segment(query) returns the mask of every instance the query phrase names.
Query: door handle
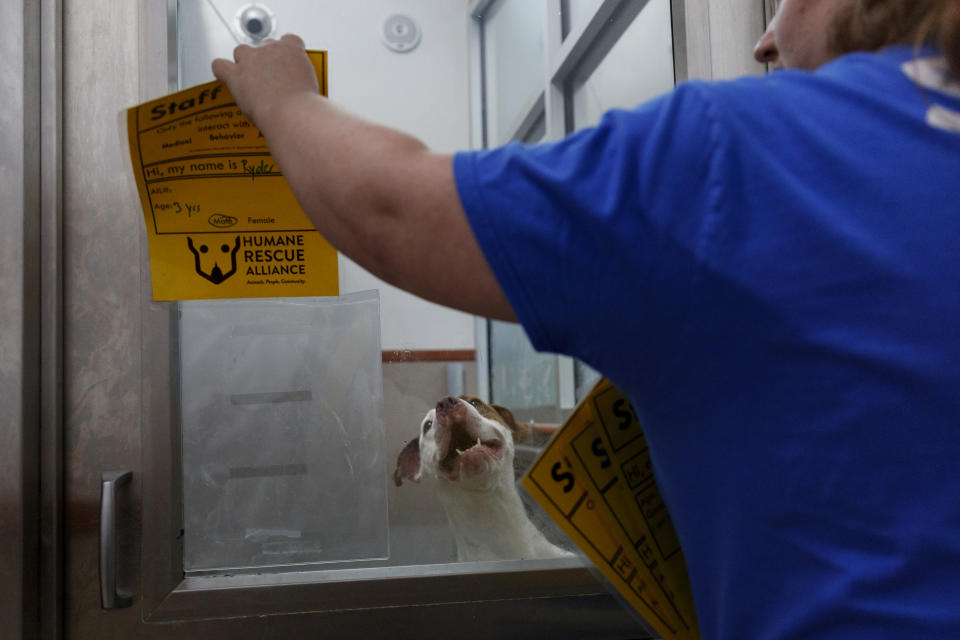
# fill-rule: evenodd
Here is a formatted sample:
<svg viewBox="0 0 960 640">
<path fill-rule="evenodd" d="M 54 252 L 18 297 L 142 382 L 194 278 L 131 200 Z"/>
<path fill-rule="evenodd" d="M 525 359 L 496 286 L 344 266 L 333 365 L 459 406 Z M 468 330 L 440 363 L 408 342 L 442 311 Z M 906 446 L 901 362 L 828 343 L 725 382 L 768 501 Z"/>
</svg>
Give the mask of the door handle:
<svg viewBox="0 0 960 640">
<path fill-rule="evenodd" d="M 117 586 L 117 505 L 119 488 L 129 483 L 132 477 L 132 471 L 116 471 L 101 473 L 99 552 L 99 579 L 102 609 L 126 608 L 132 604 L 132 593 L 127 589 L 122 589 Z"/>
</svg>

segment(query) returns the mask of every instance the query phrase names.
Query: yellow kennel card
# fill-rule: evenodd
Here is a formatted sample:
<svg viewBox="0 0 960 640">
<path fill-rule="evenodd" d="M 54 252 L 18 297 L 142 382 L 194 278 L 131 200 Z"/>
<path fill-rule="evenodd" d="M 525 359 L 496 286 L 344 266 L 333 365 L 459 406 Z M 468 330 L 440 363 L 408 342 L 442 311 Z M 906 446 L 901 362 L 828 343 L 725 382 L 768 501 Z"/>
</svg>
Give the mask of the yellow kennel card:
<svg viewBox="0 0 960 640">
<path fill-rule="evenodd" d="M 602 380 L 575 410 L 522 480 L 523 486 L 578 545 L 617 590 L 663 638 L 693 640 L 700 638 L 685 562 L 668 514 L 655 485 L 643 433 L 627 398 L 606 380 Z"/>
<path fill-rule="evenodd" d="M 130 154 L 148 234 L 154 300 L 322 296 L 338 296 L 338 254 L 316 230 L 295 199 L 271 155 L 262 134 L 240 112 L 225 85 L 213 81 L 126 110 L 126 121 Z M 326 51 L 310 51 L 322 94 L 327 95 Z"/>
</svg>

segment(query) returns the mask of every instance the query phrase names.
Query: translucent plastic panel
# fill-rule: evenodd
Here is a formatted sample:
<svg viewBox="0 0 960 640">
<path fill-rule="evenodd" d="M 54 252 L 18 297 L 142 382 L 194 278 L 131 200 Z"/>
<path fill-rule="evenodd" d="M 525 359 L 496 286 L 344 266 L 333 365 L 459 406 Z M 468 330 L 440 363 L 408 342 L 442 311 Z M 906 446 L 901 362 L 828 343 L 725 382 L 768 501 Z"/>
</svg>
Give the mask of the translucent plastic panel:
<svg viewBox="0 0 960 640">
<path fill-rule="evenodd" d="M 650 0 L 595 70 L 588 77 L 576 79 L 573 86 L 574 128 L 579 129 L 596 124 L 607 110 L 618 107 L 632 108 L 645 101 L 671 90 L 674 85 L 674 71 L 671 16 L 669 0 Z"/>
<path fill-rule="evenodd" d="M 184 529 L 184 570 L 215 570 L 379 558 L 389 556 L 381 362 L 378 297 L 373 292 L 328 299 L 266 300 L 184 302 L 181 306 L 181 350 Z"/>
<path fill-rule="evenodd" d="M 545 79 L 545 0 L 497 0 L 484 20 L 484 56 L 486 75 L 488 142 L 490 146 L 498 146 L 511 140 L 543 86 Z"/>
</svg>

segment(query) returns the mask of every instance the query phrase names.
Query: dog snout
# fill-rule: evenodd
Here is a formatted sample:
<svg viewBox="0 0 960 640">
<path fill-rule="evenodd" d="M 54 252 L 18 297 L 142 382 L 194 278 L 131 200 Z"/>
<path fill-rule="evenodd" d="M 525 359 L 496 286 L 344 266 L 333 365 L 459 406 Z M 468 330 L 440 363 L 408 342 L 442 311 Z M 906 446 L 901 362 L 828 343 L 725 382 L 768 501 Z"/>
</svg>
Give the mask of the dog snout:
<svg viewBox="0 0 960 640">
<path fill-rule="evenodd" d="M 451 396 L 446 396 L 439 401 L 436 406 L 436 411 L 439 417 L 442 414 L 446 415 L 453 411 L 458 406 L 460 401 L 456 398 Z"/>
</svg>

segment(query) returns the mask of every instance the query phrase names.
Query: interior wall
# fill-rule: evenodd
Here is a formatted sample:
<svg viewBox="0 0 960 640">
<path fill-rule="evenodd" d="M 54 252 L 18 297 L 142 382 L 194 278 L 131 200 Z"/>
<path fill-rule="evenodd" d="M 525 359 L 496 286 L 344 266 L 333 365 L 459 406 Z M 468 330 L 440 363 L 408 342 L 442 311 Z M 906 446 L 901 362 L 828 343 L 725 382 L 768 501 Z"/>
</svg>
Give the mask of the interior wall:
<svg viewBox="0 0 960 640">
<path fill-rule="evenodd" d="M 468 82 L 467 15 L 464 3 L 429 0 L 366 0 L 362 2 L 283 0 L 267 0 L 261 3 L 273 12 L 277 21 L 277 35 L 293 31 L 303 38 L 308 48 L 328 50 L 329 98 L 359 115 L 414 135 L 438 152 L 451 152 L 469 147 L 470 121 Z M 340 282 L 342 294 L 377 288 L 380 292 L 382 323 L 381 339 L 384 350 L 469 350 L 475 348 L 473 316 L 432 304 L 384 283 L 341 255 Z M 214 79 L 209 64 L 215 57 L 231 57 L 236 41 L 207 2 L 194 1 L 180 3 L 180 54 L 181 86 L 191 86 Z M 398 54 L 385 47 L 380 35 L 383 22 L 393 14 L 407 14 L 421 26 L 421 44 L 413 51 Z M 230 22 L 245 1 L 216 0 L 221 14 Z"/>
</svg>

